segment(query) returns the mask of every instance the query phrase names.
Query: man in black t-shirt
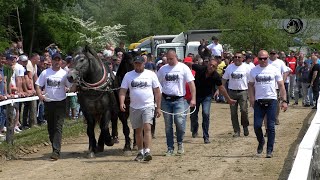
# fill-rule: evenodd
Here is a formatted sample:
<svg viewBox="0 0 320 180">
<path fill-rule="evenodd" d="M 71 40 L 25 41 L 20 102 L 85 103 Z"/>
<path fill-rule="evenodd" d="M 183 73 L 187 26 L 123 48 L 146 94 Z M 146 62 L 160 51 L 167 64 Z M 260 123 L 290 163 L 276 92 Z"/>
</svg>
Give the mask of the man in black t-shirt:
<svg viewBox="0 0 320 180">
<path fill-rule="evenodd" d="M 310 86 L 312 88 L 313 94 L 313 100 L 316 102 L 314 107 L 311 109 L 317 109 L 317 105 L 319 94 L 319 87 L 320 65 L 318 64 L 318 60 L 317 56 L 313 55 L 312 56 L 311 58 L 313 62 L 313 66 L 311 67 L 310 76 L 311 81 Z"/>
<path fill-rule="evenodd" d="M 200 44 L 198 48 L 198 53 L 201 57 L 202 59 L 209 58 L 211 55 L 211 51 L 207 48 L 208 44 L 208 41 L 204 40 L 203 38 L 200 42 Z"/>
<path fill-rule="evenodd" d="M 210 143 L 209 136 L 209 123 L 210 111 L 212 92 L 213 88 L 217 85 L 220 91 L 224 96 L 229 104 L 235 105 L 236 101 L 230 98 L 224 86 L 222 85 L 221 78 L 216 71 L 218 63 L 213 59 L 209 61 L 207 66 L 195 64 L 192 65 L 192 69 L 196 72 L 195 78 L 196 94 L 196 108 L 195 112 L 191 114 L 191 125 L 192 137 L 197 137 L 199 124 L 198 123 L 198 115 L 200 104 L 202 104 L 202 114 L 203 120 L 202 124 L 204 143 L 206 144 Z"/>
</svg>

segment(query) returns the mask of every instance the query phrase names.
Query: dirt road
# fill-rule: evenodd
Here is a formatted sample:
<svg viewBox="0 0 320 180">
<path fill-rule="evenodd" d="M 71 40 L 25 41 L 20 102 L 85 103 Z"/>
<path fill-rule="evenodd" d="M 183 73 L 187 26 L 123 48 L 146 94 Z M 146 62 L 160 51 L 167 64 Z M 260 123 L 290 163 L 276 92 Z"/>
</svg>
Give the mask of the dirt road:
<svg viewBox="0 0 320 180">
<path fill-rule="evenodd" d="M 308 125 L 308 120 L 313 114 L 310 108 L 294 107 L 290 106 L 288 111 L 280 114 L 280 124 L 276 128 L 276 140 L 274 153 L 274 157 L 270 159 L 255 156 L 257 144 L 252 125 L 253 123 L 252 112 L 250 112 L 250 136 L 244 137 L 242 133 L 240 138 L 233 138 L 230 116 L 229 106 L 225 104 L 219 104 L 213 103 L 211 109 L 211 120 L 210 128 L 211 144 L 204 144 L 202 138 L 191 138 L 190 127 L 190 120 L 188 116 L 187 130 L 185 138 L 185 156 L 163 157 L 166 150 L 164 127 L 163 118 L 158 119 L 156 130 L 156 139 L 154 139 L 152 148 L 153 160 L 148 163 L 140 163 L 132 161 L 137 153 L 133 151 L 131 156 L 124 156 L 122 150 L 124 143 L 124 138 L 121 132 L 120 143 L 116 144 L 112 147 L 105 147 L 105 152 L 101 153 L 94 159 L 86 159 L 86 152 L 88 145 L 88 141 L 86 136 L 81 137 L 74 139 L 67 139 L 62 147 L 62 156 L 60 160 L 53 162 L 48 159 L 51 151 L 50 146 L 42 147 L 39 152 L 31 155 L 25 156 L 18 160 L 3 162 L 0 167 L 0 179 L 113 179 L 228 179 L 232 180 L 235 179 L 258 180 L 286 179 L 290 171 L 293 160 L 293 156 L 297 145 L 303 136 Z"/>
</svg>

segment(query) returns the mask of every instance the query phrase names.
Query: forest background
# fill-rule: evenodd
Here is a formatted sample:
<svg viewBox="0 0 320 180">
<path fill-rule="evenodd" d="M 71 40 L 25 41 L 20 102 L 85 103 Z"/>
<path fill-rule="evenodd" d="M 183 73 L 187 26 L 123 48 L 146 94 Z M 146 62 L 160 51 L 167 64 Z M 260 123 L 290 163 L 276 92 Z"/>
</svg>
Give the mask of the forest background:
<svg viewBox="0 0 320 180">
<path fill-rule="evenodd" d="M 297 46 L 307 45 L 315 49 L 320 49 L 319 41 L 308 39 L 320 30 L 317 21 L 308 24 L 308 28 L 312 28 L 308 33 L 290 34 L 279 27 L 277 20 L 294 18 L 309 19 L 316 19 L 320 17 L 320 0 L 315 0 L 0 0 L 0 51 L 3 52 L 14 41 L 23 40 L 24 49 L 26 53 L 36 52 L 41 53 L 50 43 L 55 43 L 66 53 L 71 52 L 78 44 L 81 39 L 79 32 L 88 32 L 88 28 L 82 26 L 73 19 L 77 18 L 86 22 L 89 18 L 92 27 L 104 27 L 124 25 L 121 29 L 123 36 L 117 38 L 128 45 L 150 35 L 178 34 L 187 30 L 208 29 L 232 29 L 222 34 L 221 39 L 222 43 L 231 45 L 234 49 L 249 50 L 256 50 L 262 48 L 268 49 L 272 48 L 286 50 L 291 46 Z M 94 32 L 90 32 L 93 37 Z"/>
</svg>

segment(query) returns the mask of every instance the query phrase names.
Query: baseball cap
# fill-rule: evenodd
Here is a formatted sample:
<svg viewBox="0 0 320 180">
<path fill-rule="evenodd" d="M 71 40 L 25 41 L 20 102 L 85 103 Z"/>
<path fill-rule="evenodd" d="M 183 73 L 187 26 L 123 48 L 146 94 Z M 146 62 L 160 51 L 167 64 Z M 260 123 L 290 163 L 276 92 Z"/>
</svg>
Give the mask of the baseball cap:
<svg viewBox="0 0 320 180">
<path fill-rule="evenodd" d="M 158 65 L 164 63 L 162 62 L 164 61 L 160 60 L 156 63 L 156 66 L 160 66 Z"/>
<path fill-rule="evenodd" d="M 6 60 L 13 60 L 15 57 L 14 56 L 10 54 L 6 54 Z"/>
<path fill-rule="evenodd" d="M 192 57 L 185 57 L 183 62 L 186 63 L 191 63 L 192 61 Z"/>
<path fill-rule="evenodd" d="M 52 59 L 56 59 L 57 58 L 62 59 L 62 57 L 60 53 L 56 53 L 52 55 Z"/>
<path fill-rule="evenodd" d="M 141 56 L 136 56 L 133 60 L 133 62 L 137 62 L 142 63 L 145 61 L 143 57 Z"/>
<path fill-rule="evenodd" d="M 246 57 L 246 59 L 253 59 L 253 56 L 251 54 L 247 54 Z"/>
<path fill-rule="evenodd" d="M 18 60 L 23 62 L 28 61 L 28 57 L 25 55 L 20 55 Z"/>
</svg>

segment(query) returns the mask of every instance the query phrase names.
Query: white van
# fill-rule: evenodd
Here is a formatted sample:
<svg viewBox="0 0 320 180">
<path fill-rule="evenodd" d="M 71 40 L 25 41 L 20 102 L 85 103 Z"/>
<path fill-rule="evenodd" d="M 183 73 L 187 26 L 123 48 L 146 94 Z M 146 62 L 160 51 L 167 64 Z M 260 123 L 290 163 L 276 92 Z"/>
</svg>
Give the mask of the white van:
<svg viewBox="0 0 320 180">
<path fill-rule="evenodd" d="M 200 44 L 200 42 L 198 41 L 194 41 L 187 43 L 187 45 L 183 44 L 185 43 L 171 43 L 159 44 L 156 48 L 156 58 L 160 53 L 165 52 L 169 51 L 167 50 L 173 49 L 176 53 L 178 57 L 178 59 L 182 60 L 190 53 L 197 55 L 198 53 L 198 48 Z"/>
</svg>

